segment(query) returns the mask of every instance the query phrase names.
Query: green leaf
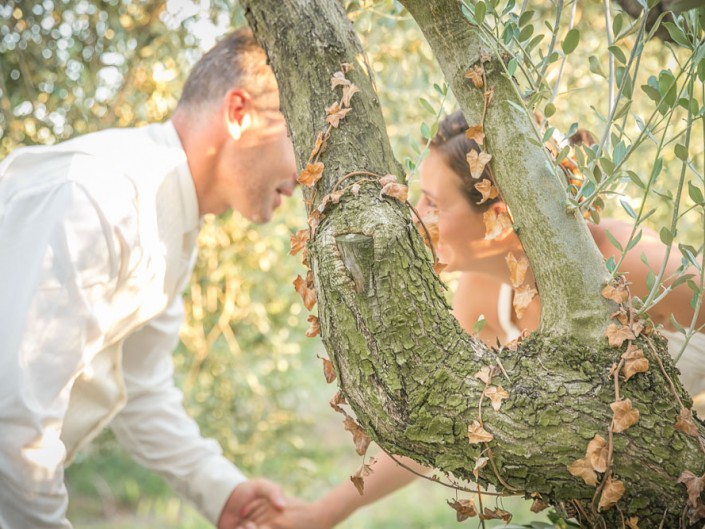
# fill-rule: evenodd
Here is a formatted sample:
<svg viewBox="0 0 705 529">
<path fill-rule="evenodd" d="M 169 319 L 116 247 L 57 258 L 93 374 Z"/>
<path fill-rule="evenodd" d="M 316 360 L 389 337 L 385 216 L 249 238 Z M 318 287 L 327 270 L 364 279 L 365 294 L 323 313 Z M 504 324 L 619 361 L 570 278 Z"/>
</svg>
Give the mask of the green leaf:
<svg viewBox="0 0 705 529">
<path fill-rule="evenodd" d="M 429 139 L 432 137 L 430 132 L 430 128 L 426 122 L 422 122 L 420 129 L 423 138 Z"/>
<path fill-rule="evenodd" d="M 589 68 L 591 72 L 604 78 L 606 78 L 605 74 L 602 70 L 598 58 L 594 55 L 589 56 Z"/>
<path fill-rule="evenodd" d="M 532 18 L 535 12 L 534 10 L 526 10 L 520 17 L 518 23 L 520 27 L 522 27 L 528 23 Z"/>
<path fill-rule="evenodd" d="M 534 26 L 530 24 L 521 29 L 518 40 L 521 42 L 524 42 L 528 40 L 533 35 L 534 31 Z"/>
<path fill-rule="evenodd" d="M 556 111 L 556 106 L 552 103 L 547 103 L 545 107 L 544 108 L 544 114 L 545 118 L 549 118 L 554 115 Z"/>
<path fill-rule="evenodd" d="M 647 290 L 650 291 L 652 290 L 655 284 L 656 277 L 653 271 L 649 270 L 647 274 L 646 282 Z"/>
<path fill-rule="evenodd" d="M 691 44 L 682 29 L 678 27 L 675 23 L 669 21 L 663 24 L 666 28 L 673 41 L 687 48 L 691 48 Z"/>
<path fill-rule="evenodd" d="M 621 252 L 623 252 L 623 247 L 609 230 L 606 230 L 605 233 L 609 241 L 615 248 Z"/>
<path fill-rule="evenodd" d="M 613 173 L 615 168 L 615 163 L 614 165 L 613 161 L 606 157 L 601 157 L 600 159 L 600 163 L 604 172 L 608 174 L 612 174 Z"/>
<path fill-rule="evenodd" d="M 646 255 L 643 251 L 640 255 L 640 260 L 648 267 L 650 267 L 647 256 Z"/>
<path fill-rule="evenodd" d="M 620 164 L 625 158 L 627 152 L 627 148 L 623 141 L 621 141 L 615 145 L 613 149 L 612 161 L 616 165 Z"/>
<path fill-rule="evenodd" d="M 678 332 L 685 334 L 685 329 L 678 323 L 673 314 L 674 313 L 671 313 L 669 319 L 672 325 L 676 328 Z"/>
<path fill-rule="evenodd" d="M 660 239 L 665 245 L 671 245 L 673 241 L 673 235 L 669 229 L 664 226 L 665 227 L 662 227 L 659 233 Z"/>
<path fill-rule="evenodd" d="M 545 35 L 543 33 L 534 37 L 531 41 L 526 47 L 526 51 L 529 52 L 540 43 L 543 39 Z"/>
<path fill-rule="evenodd" d="M 632 170 L 628 170 L 627 173 L 628 177 L 639 187 L 642 189 L 646 189 L 644 184 L 636 173 Z"/>
<path fill-rule="evenodd" d="M 638 218 L 636 213 L 628 202 L 624 199 L 620 199 L 620 203 L 625 210 L 629 216 L 634 219 Z"/>
<path fill-rule="evenodd" d="M 543 143 L 546 143 L 552 136 L 555 129 L 554 127 L 549 127 L 545 132 L 542 139 Z"/>
<path fill-rule="evenodd" d="M 518 64 L 516 59 L 514 56 L 509 62 L 507 66 L 507 71 L 509 75 L 509 76 L 513 76 L 516 70 Z"/>
<path fill-rule="evenodd" d="M 641 86 L 642 89 L 651 100 L 658 103 L 661 99 L 661 95 L 659 90 L 647 84 Z"/>
<path fill-rule="evenodd" d="M 477 25 L 481 25 L 483 22 L 486 15 L 487 8 L 484 1 L 480 0 L 475 5 L 475 10 L 474 17 Z"/>
<path fill-rule="evenodd" d="M 569 137 L 573 136 L 577 131 L 578 127 L 578 123 L 576 122 L 575 122 L 571 124 L 567 132 L 566 131 L 566 136 Z"/>
<path fill-rule="evenodd" d="M 677 93 L 677 89 L 675 77 L 673 75 L 669 70 L 662 70 L 660 74 L 659 73 L 658 83 L 660 91 L 663 96 L 664 101 L 667 105 L 672 106 L 676 103 Z"/>
<path fill-rule="evenodd" d="M 622 13 L 618 13 L 615 17 L 612 24 L 613 34 L 616 37 L 619 33 L 620 32 L 623 25 L 623 17 Z"/>
<path fill-rule="evenodd" d="M 693 184 L 692 181 L 688 181 L 688 189 L 689 195 L 693 202 L 697 204 L 702 204 L 705 202 L 702 191 L 701 189 Z"/>
<path fill-rule="evenodd" d="M 616 269 L 616 263 L 614 257 L 610 257 L 606 260 L 606 264 L 605 262 L 607 268 L 610 273 L 614 272 Z"/>
<path fill-rule="evenodd" d="M 580 39 L 580 33 L 578 29 L 574 28 L 567 33 L 565 38 L 562 44 L 562 49 L 565 55 L 568 55 L 574 51 L 577 47 L 579 43 Z"/>
<path fill-rule="evenodd" d="M 636 235 L 629 242 L 627 246 L 627 251 L 631 250 L 632 249 L 638 244 L 641 239 L 643 231 L 640 229 Z"/>
<path fill-rule="evenodd" d="M 430 133 L 432 138 L 436 136 L 438 132 L 439 126 L 439 122 L 437 121 L 435 121 L 431 127 Z"/>
<path fill-rule="evenodd" d="M 674 150 L 676 157 L 683 161 L 687 161 L 688 157 L 688 150 L 685 145 L 678 143 L 680 144 L 676 144 Z"/>
<path fill-rule="evenodd" d="M 570 147 L 569 145 L 565 145 L 560 151 L 557 156 L 555 162 L 558 164 L 565 159 L 568 154 L 570 151 Z"/>
<path fill-rule="evenodd" d="M 436 112 L 431 105 L 425 98 L 422 97 L 418 99 L 420 103 L 424 108 L 424 109 L 435 116 Z"/>
<path fill-rule="evenodd" d="M 624 53 L 618 45 L 613 45 L 608 47 L 608 49 L 617 60 L 622 64 L 626 64 L 628 62 Z"/>
<path fill-rule="evenodd" d="M 487 322 L 483 314 L 481 314 L 473 326 L 472 329 L 473 334 L 477 334 L 482 331 L 482 330 L 485 326 Z"/>
</svg>

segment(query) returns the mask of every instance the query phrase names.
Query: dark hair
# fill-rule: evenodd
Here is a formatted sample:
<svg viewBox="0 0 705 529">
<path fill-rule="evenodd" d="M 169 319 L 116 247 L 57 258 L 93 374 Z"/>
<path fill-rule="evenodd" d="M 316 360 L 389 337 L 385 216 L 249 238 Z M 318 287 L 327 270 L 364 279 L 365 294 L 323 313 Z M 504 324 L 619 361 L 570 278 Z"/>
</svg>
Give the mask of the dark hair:
<svg viewBox="0 0 705 529">
<path fill-rule="evenodd" d="M 448 115 L 440 122 L 438 131 L 431 142 L 432 147 L 438 151 L 460 179 L 460 189 L 472 207 L 482 211 L 486 210 L 491 204 L 501 199 L 499 198 L 489 199 L 482 204 L 478 204 L 482 199 L 482 195 L 474 186 L 486 178 L 496 186 L 487 165 L 479 179 L 472 177 L 466 156 L 472 150 L 479 153 L 481 149 L 475 141 L 467 138 L 465 132 L 469 126 L 462 112 L 458 110 Z M 580 128 L 568 138 L 570 146 L 590 146 L 596 142 L 595 138 L 588 130 Z M 582 179 L 574 179 L 573 170 L 565 175 L 571 185 L 578 185 Z M 540 124 L 543 119 L 540 115 L 535 114 L 534 119 Z"/>
<path fill-rule="evenodd" d="M 475 184 L 480 182 L 485 178 L 494 183 L 486 167 L 479 179 L 473 178 L 466 158 L 467 154 L 472 150 L 480 153 L 480 147 L 475 141 L 467 138 L 465 132 L 468 128 L 468 124 L 462 112 L 458 110 L 448 115 L 440 122 L 438 131 L 431 142 L 431 146 L 438 151 L 460 179 L 460 189 L 472 207 L 482 211 L 486 210 L 490 204 L 496 202 L 498 198 L 488 200 L 482 204 L 478 204 L 482 199 L 482 194 L 475 188 Z"/>
<path fill-rule="evenodd" d="M 278 92 L 275 78 L 267 60 L 265 51 L 260 47 L 249 28 L 241 28 L 226 35 L 196 63 L 185 82 L 178 106 L 192 110 L 201 110 L 206 107 L 219 103 L 227 92 L 234 87 L 242 88 L 248 91 L 253 98 L 261 106 L 272 106 L 278 109 Z"/>
</svg>

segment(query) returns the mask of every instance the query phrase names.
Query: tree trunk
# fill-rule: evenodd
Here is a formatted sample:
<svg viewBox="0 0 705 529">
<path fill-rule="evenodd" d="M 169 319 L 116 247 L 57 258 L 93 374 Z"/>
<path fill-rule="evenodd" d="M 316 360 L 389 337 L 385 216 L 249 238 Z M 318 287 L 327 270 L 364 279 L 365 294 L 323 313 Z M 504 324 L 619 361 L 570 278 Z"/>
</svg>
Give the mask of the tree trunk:
<svg viewBox="0 0 705 529">
<path fill-rule="evenodd" d="M 687 500 L 686 489 L 676 481 L 685 469 L 701 476 L 705 467 L 698 436 L 688 436 L 672 427 L 680 410 L 674 394 L 691 407 L 661 340 L 653 350 L 640 340 L 651 367 L 626 382 L 619 376 L 620 396 L 629 398 L 642 415 L 637 425 L 614 435 L 612 480 L 624 481 L 626 492 L 615 508 L 598 513 L 599 492 L 568 472 L 567 466 L 585 455 L 587 444 L 597 433 L 608 440 L 615 389 L 610 367 L 619 361 L 623 350 L 608 348 L 603 333 L 611 309 L 598 293 L 607 274 L 580 218 L 567 216 L 560 202 L 565 195 L 548 159 L 520 137 L 528 134 L 526 122 L 505 101 L 516 97 L 511 87 L 501 83 L 495 66 L 487 82 L 495 87 L 494 101 L 485 122 L 490 146 L 499 154 L 494 169 L 537 275 L 544 306 L 541 329 L 516 350 L 492 350 L 464 332 L 450 313 L 428 252 L 413 225 L 407 206 L 380 193 L 381 186 L 367 174 L 349 173 L 400 174 L 399 164 L 394 160 L 364 54 L 339 2 L 322 0 L 240 0 L 252 29 L 267 51 L 282 93 L 282 110 L 287 117 L 300 168 L 306 167 L 318 133 L 326 129 L 324 108 L 340 99 L 340 88 L 331 89 L 331 76 L 346 62 L 355 66 L 346 76 L 362 90 L 353 96 L 350 113 L 332 131 L 320 159 L 325 165 L 320 182 L 304 192 L 309 216 L 320 206 L 325 209 L 308 242 L 308 261 L 313 273 L 322 338 L 337 373 L 339 385 L 365 431 L 385 449 L 470 480 L 476 459 L 491 456 L 492 463 L 481 469 L 479 481 L 509 493 L 539 493 L 549 504 L 564 505 L 587 525 L 622 527 L 620 516 L 639 516 L 639 528 L 680 527 Z M 464 71 L 479 59 L 479 49 L 462 20 L 457 1 L 405 2 L 421 24 L 467 117 L 478 116 L 477 94 L 464 94 Z M 487 384 L 474 376 L 483 368 L 493 369 L 489 386 L 505 386 L 510 396 L 496 412 L 483 395 Z M 494 437 L 488 443 L 470 444 L 467 427 L 477 421 Z M 337 204 L 325 201 L 331 192 L 355 182 L 360 186 L 358 195 L 349 188 Z M 554 288 L 566 296 L 565 302 L 550 293 Z M 526 180 L 511 178 L 512 173 L 528 175 Z M 703 424 L 697 424 L 700 439 L 705 433 Z M 445 51 L 434 39 L 447 40 Z M 672 391 L 664 374 L 675 380 Z"/>
</svg>

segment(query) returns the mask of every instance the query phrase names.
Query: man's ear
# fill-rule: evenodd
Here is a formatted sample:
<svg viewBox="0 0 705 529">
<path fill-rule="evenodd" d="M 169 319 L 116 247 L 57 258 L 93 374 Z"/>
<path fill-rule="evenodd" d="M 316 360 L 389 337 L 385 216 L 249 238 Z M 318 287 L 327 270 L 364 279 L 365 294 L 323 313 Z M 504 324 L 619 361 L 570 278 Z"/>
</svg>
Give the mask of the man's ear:
<svg viewBox="0 0 705 529">
<path fill-rule="evenodd" d="M 225 96 L 224 107 L 225 105 L 225 117 L 228 130 L 231 136 L 234 140 L 238 140 L 246 129 L 249 128 L 252 122 L 252 113 L 254 109 L 251 96 L 244 90 L 237 88 L 228 91 Z"/>
</svg>

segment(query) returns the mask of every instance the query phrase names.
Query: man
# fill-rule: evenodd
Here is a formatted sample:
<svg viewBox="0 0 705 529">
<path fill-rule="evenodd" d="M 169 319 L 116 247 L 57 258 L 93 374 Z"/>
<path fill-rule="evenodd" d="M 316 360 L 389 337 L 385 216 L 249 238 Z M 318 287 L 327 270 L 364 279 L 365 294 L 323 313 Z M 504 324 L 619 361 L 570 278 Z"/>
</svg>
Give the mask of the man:
<svg viewBox="0 0 705 529">
<path fill-rule="evenodd" d="M 0 164 L 0 468 L 0 529 L 69 528 L 63 470 L 77 450 L 109 423 L 118 438 L 136 460 L 159 473 L 182 495 L 191 501 L 220 529 L 233 528 L 243 523 L 239 511 L 252 500 L 262 497 L 281 509 L 284 499 L 278 487 L 265 479 L 248 480 L 223 457 L 217 442 L 202 438 L 195 422 L 186 415 L 174 384 L 171 357 L 183 315 L 181 294 L 194 266 L 201 215 L 234 209 L 255 222 L 267 222 L 284 195 L 291 195 L 297 182 L 293 151 L 279 107 L 277 84 L 261 50 L 248 30 L 229 34 L 194 66 L 171 122 L 136 129 L 108 130 L 80 137 L 55 146 L 17 149 Z"/>
</svg>

